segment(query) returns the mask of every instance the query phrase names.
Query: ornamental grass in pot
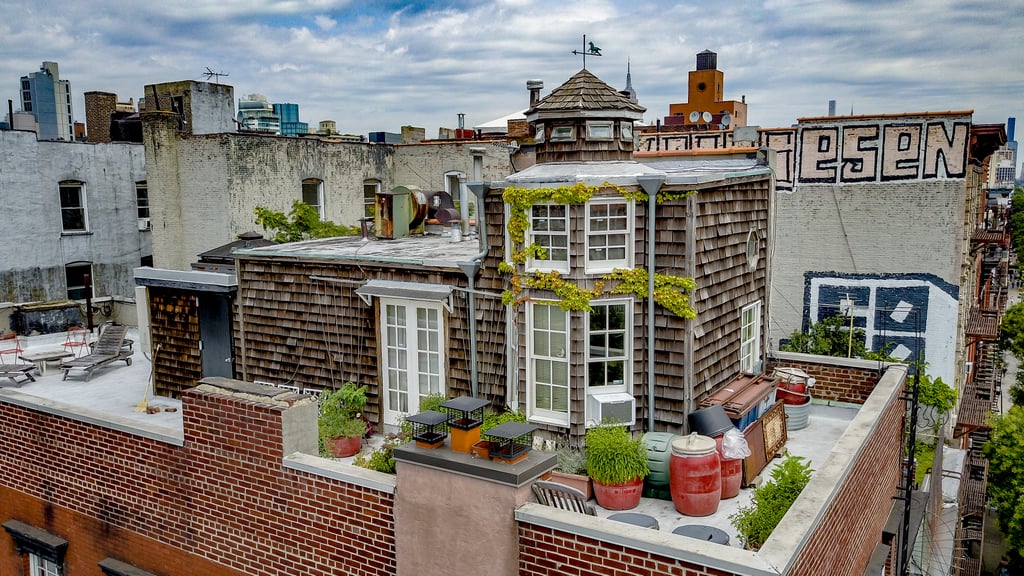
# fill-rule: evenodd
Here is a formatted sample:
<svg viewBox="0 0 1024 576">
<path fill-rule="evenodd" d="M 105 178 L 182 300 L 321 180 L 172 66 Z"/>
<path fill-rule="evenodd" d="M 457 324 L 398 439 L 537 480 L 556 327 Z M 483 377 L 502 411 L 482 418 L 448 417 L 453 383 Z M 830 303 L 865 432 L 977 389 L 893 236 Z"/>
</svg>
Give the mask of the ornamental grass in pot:
<svg viewBox="0 0 1024 576">
<path fill-rule="evenodd" d="M 586 470 L 594 484 L 594 494 L 599 505 L 609 510 L 625 510 L 634 508 L 639 504 L 642 493 L 643 480 L 649 472 L 646 447 L 641 437 L 634 438 L 624 425 L 602 425 L 588 430 L 586 434 Z"/>
</svg>

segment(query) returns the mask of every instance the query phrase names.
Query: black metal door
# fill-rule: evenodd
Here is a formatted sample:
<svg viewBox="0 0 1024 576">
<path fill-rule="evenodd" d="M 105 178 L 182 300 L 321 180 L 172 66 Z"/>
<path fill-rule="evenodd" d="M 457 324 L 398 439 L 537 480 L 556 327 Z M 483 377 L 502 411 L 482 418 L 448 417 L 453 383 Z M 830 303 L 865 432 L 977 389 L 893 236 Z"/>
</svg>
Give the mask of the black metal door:
<svg viewBox="0 0 1024 576">
<path fill-rule="evenodd" d="M 231 305 L 231 299 L 227 294 L 205 293 L 200 293 L 198 297 L 199 325 L 200 329 L 202 368 L 203 377 L 219 376 L 229 378 L 234 378 L 234 368 Z"/>
</svg>

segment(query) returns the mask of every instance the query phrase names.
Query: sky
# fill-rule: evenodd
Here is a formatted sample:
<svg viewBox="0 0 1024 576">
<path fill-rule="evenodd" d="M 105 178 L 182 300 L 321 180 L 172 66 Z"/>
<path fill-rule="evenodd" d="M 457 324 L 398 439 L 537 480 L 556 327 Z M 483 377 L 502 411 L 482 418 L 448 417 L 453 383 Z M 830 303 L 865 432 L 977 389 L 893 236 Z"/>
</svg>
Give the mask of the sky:
<svg viewBox="0 0 1024 576">
<path fill-rule="evenodd" d="M 398 132 L 403 124 L 426 128 L 427 137 L 436 137 L 438 127 L 456 127 L 461 112 L 468 128 L 527 108 L 526 80 L 543 79 L 545 95 L 583 67 L 579 55 L 585 36 L 602 50 L 602 57 L 587 57 L 586 68 L 614 87 L 624 89 L 627 65 L 647 124 L 667 115 L 669 104 L 687 100 L 687 73 L 695 68 L 696 53 L 712 49 L 725 78 L 724 100 L 747 99 L 749 124 L 770 127 L 790 126 L 800 117 L 827 115 L 829 100 L 836 100 L 838 114 L 882 114 L 927 111 L 974 110 L 974 123 L 1004 123 L 1009 116 L 1023 117 L 1024 55 L 1018 32 L 1024 29 L 1024 0 L 849 0 L 841 1 L 763 0 L 759 2 L 596 0 L 468 0 L 403 2 L 390 0 L 205 0 L 142 2 L 123 0 L 55 1 L 0 0 L 0 98 L 20 110 L 19 80 L 47 61 L 57 61 L 61 78 L 71 82 L 75 120 L 85 122 L 84 91 L 115 92 L 121 101 L 141 97 L 147 84 L 185 80 L 206 81 L 206 70 L 226 74 L 218 81 L 233 86 L 236 99 L 258 92 L 272 102 L 298 103 L 300 119 L 314 127 L 322 120 L 334 120 L 340 133 L 365 134 L 372 131 Z"/>
</svg>

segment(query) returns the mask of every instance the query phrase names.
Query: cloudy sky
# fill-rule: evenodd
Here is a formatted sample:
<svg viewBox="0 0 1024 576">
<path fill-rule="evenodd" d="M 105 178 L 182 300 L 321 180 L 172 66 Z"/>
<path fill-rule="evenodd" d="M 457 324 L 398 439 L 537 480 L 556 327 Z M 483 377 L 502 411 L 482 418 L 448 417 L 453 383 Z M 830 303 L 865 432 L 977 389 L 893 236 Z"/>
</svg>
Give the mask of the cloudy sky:
<svg viewBox="0 0 1024 576">
<path fill-rule="evenodd" d="M 836 99 L 838 112 L 863 114 L 974 109 L 977 123 L 1003 123 L 1008 116 L 1024 117 L 1020 97 L 1024 87 L 1024 52 L 1018 32 L 1024 29 L 1024 0 L 853 0 L 822 2 L 791 0 L 740 2 L 601 0 L 453 0 L 448 2 L 376 0 L 207 0 L 140 2 L 123 0 L 55 1 L 0 0 L 0 97 L 19 110 L 18 80 L 47 61 L 59 62 L 61 78 L 71 81 L 76 119 L 84 122 L 84 91 L 115 91 L 121 100 L 141 97 L 146 84 L 190 79 L 203 80 L 206 69 L 229 74 L 220 81 L 233 86 L 236 98 L 252 93 L 263 93 L 270 101 L 299 103 L 300 119 L 314 126 L 322 119 L 335 119 L 341 132 L 398 131 L 401 125 L 423 126 L 432 137 L 439 126 L 456 127 L 458 113 L 465 113 L 468 127 L 526 108 L 528 79 L 543 79 L 546 94 L 581 68 L 582 62 L 570 52 L 581 48 L 583 34 L 601 48 L 604 56 L 587 58 L 587 68 L 613 86 L 624 88 L 627 60 L 631 63 L 633 85 L 649 122 L 667 114 L 669 103 L 686 101 L 687 72 L 695 68 L 695 54 L 707 48 L 718 53 L 718 68 L 725 72 L 725 99 L 747 98 L 750 124 L 772 127 L 792 125 L 797 117 L 826 115 L 828 99 Z"/>
</svg>

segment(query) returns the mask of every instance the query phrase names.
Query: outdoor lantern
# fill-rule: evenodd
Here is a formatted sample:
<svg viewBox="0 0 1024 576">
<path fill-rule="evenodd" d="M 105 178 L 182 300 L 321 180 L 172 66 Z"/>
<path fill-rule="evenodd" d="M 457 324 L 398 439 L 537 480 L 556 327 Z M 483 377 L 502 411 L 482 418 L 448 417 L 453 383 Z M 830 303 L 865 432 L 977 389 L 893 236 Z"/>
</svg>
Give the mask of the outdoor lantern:
<svg viewBox="0 0 1024 576">
<path fill-rule="evenodd" d="M 440 407 L 448 414 L 448 425 L 451 432 L 451 449 L 455 452 L 468 453 L 476 442 L 480 440 L 480 428 L 483 422 L 484 408 L 491 402 L 484 400 L 466 396 L 462 396 L 442 403 Z"/>
<path fill-rule="evenodd" d="M 516 422 L 509 422 L 490 429 L 484 435 L 490 442 L 490 459 L 495 460 L 502 460 L 508 463 L 515 463 L 525 458 L 533 443 L 533 431 L 538 427 L 534 425 Z"/>
<path fill-rule="evenodd" d="M 448 415 L 432 410 L 428 410 L 423 412 L 405 417 L 407 422 L 412 423 L 412 437 L 418 446 L 425 448 L 436 448 L 442 444 L 447 436 L 447 427 Z"/>
</svg>

